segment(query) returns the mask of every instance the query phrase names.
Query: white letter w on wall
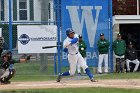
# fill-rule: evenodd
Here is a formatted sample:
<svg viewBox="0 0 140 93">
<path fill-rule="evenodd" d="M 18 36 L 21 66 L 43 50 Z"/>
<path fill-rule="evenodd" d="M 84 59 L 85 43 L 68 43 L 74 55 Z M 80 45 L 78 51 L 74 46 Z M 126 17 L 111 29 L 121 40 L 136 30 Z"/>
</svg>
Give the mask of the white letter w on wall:
<svg viewBox="0 0 140 93">
<path fill-rule="evenodd" d="M 96 33 L 97 27 L 99 16 L 100 11 L 102 10 L 102 6 L 95 6 L 96 13 L 96 17 L 94 18 L 92 11 L 93 11 L 93 6 L 81 6 L 81 9 L 80 6 L 66 6 L 66 10 L 67 8 L 69 13 L 72 26 L 72 27 L 77 34 L 82 34 L 83 26 L 85 21 L 85 23 L 87 30 L 88 38 L 90 45 L 90 47 L 93 47 L 94 45 L 94 41 Z M 78 10 L 82 11 L 81 20 L 79 17 L 78 11 L 80 11 Z"/>
</svg>

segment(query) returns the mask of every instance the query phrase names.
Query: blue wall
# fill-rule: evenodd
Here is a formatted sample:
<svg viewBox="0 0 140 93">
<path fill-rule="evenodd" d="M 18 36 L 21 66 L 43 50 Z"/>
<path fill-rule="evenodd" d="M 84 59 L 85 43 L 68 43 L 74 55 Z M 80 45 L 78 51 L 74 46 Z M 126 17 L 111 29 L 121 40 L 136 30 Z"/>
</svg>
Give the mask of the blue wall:
<svg viewBox="0 0 140 93">
<path fill-rule="evenodd" d="M 113 32 L 109 29 L 110 27 L 110 23 L 109 18 L 113 18 L 111 17 L 110 16 L 110 7 L 112 8 L 112 6 L 110 6 L 110 2 L 109 1 L 111 0 L 62 0 L 62 12 L 61 10 L 62 16 L 62 42 L 66 37 L 65 30 L 68 28 L 73 28 L 74 31 L 78 34 L 82 34 L 83 37 L 88 47 L 87 48 L 87 60 L 88 66 L 97 66 L 98 61 L 98 57 L 97 42 L 98 41 L 100 36 L 99 35 L 100 33 L 104 33 L 105 34 L 105 38 L 109 40 L 111 37 L 112 39 L 112 35 L 109 34 Z M 62 59 L 62 65 L 64 66 L 68 66 L 67 56 L 68 55 L 63 52 Z"/>
</svg>

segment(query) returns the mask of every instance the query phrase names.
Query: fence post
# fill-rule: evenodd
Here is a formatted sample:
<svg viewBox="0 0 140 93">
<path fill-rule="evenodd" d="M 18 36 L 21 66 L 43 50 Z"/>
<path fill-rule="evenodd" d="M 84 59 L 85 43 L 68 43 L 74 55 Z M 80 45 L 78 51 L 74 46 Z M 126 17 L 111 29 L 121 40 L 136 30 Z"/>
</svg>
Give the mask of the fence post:
<svg viewBox="0 0 140 93">
<path fill-rule="evenodd" d="M 109 18 L 109 26 L 110 32 L 109 30 L 110 36 L 109 34 L 110 39 L 109 37 L 110 44 L 109 57 L 109 62 L 110 72 L 113 72 L 114 67 L 113 62 L 113 51 L 112 46 L 113 38 L 111 37 L 113 37 L 112 33 L 113 35 L 112 30 L 112 0 L 109 0 L 109 11 L 110 9 L 109 13 L 110 11 L 109 15 L 110 13 Z"/>
<path fill-rule="evenodd" d="M 55 9 L 56 15 L 56 19 L 57 29 L 58 27 L 57 31 L 58 41 L 57 46 L 58 44 L 57 50 L 58 56 L 57 54 L 58 58 L 58 73 L 61 73 L 61 65 L 60 58 L 61 56 L 60 51 L 61 53 L 60 44 L 60 30 L 61 26 L 60 28 L 61 25 L 61 21 L 60 16 L 61 18 L 60 14 L 60 10 L 61 12 L 60 8 L 61 10 L 60 5 L 61 0 L 54 0 Z"/>
<path fill-rule="evenodd" d="M 60 15 L 60 9 L 61 9 L 59 5 L 60 4 L 60 0 L 58 0 L 58 8 L 57 6 L 58 10 L 58 17 L 59 15 L 58 20 L 58 46 L 59 44 L 58 49 L 58 72 L 61 73 L 61 68 L 60 55 L 60 32 L 61 28 L 60 30 L 61 26 L 60 28 L 61 24 L 61 18 L 60 20 L 61 16 L 60 17 L 61 13 Z"/>
<path fill-rule="evenodd" d="M 12 17 L 11 10 L 12 12 L 11 4 L 11 0 L 9 0 L 9 49 L 12 50 Z"/>
<path fill-rule="evenodd" d="M 57 65 L 56 61 L 57 61 L 56 57 L 56 53 L 54 53 L 54 73 L 56 76 L 57 72 Z"/>
</svg>

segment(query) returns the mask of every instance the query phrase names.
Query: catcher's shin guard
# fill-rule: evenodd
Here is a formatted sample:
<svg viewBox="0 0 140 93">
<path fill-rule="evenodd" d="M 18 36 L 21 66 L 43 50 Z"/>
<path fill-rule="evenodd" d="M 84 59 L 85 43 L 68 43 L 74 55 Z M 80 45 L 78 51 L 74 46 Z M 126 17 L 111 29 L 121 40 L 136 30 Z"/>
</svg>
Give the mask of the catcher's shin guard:
<svg viewBox="0 0 140 93">
<path fill-rule="evenodd" d="M 11 69 L 10 68 L 8 77 L 5 78 L 5 81 L 9 81 L 15 74 L 15 69 Z"/>
</svg>

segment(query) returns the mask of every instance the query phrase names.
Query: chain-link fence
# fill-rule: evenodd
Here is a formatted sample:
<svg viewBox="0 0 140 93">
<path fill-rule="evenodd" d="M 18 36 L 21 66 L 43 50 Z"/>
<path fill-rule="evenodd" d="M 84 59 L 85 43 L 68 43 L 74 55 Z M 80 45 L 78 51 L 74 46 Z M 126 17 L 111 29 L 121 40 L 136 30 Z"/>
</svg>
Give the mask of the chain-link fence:
<svg viewBox="0 0 140 93">
<path fill-rule="evenodd" d="M 86 0 L 79 2 L 75 0 L 71 0 L 71 3 L 67 2 L 67 4 L 72 6 L 76 5 L 81 7 L 77 9 L 85 9 L 84 12 L 86 16 L 83 16 L 85 17 L 82 22 L 84 26 L 80 27 L 85 30 L 83 33 L 79 32 L 79 29 L 77 29 L 77 25 L 74 26 L 76 20 L 73 20 L 72 24 L 69 17 L 70 16 L 68 12 L 68 11 L 71 12 L 70 7 L 66 9 L 64 10 L 66 11 L 62 11 L 62 1 L 60 0 L 0 0 L 0 28 L 2 28 L 2 37 L 3 35 L 5 41 L 4 46 L 4 50 L 10 49 L 13 53 L 13 57 L 14 59 L 18 59 L 21 57 L 25 57 L 29 55 L 32 55 L 31 60 L 26 63 L 19 64 L 15 64 L 15 66 L 17 70 L 17 74 L 20 75 L 42 75 L 40 74 L 47 75 L 53 75 L 63 71 L 64 70 L 68 69 L 67 67 L 65 68 L 61 67 L 63 63 L 62 64 L 62 60 L 64 62 L 68 59 L 62 59 L 65 57 L 63 57 L 60 45 L 61 45 L 61 34 L 63 41 L 66 36 L 65 33 L 65 29 L 69 27 L 75 28 L 73 29 L 78 32 L 78 34 L 83 34 L 85 39 L 88 44 L 88 53 L 87 51 L 88 57 L 88 64 L 91 64 L 92 67 L 94 63 L 95 65 L 93 66 L 97 66 L 97 49 L 96 42 L 95 42 L 95 46 L 91 46 L 96 39 L 99 39 L 99 34 L 104 31 L 107 38 L 111 40 L 112 36 L 111 30 L 109 29 L 111 25 L 111 16 L 110 12 L 112 8 L 110 4 L 110 0 L 104 1 L 104 4 L 102 1 L 98 1 L 90 0 L 94 3 L 86 2 Z M 32 54 L 20 54 L 18 52 L 17 41 L 18 43 L 17 33 L 17 29 L 19 25 L 57 25 L 58 30 L 57 33 L 57 46 L 58 44 L 57 51 L 58 49 L 57 54 L 40 54 L 36 53 Z M 93 27 L 97 27 L 97 33 L 94 37 L 95 37 L 95 40 L 93 38 L 93 32 L 89 32 L 96 29 Z M 80 23 L 82 16 L 82 10 L 78 10 L 80 11 L 78 15 L 79 15 Z M 98 24 L 95 24 L 97 20 L 99 20 L 98 25 L 100 26 L 95 26 Z M 89 20 L 87 16 L 89 16 L 93 20 Z M 86 25 L 89 30 L 90 31 L 86 31 Z M 86 9 L 93 9 L 87 12 Z M 88 5 L 87 7 L 83 7 L 81 6 L 86 6 L 84 5 Z M 63 0 L 63 5 L 66 4 Z M 63 18 L 62 20 L 62 15 L 60 14 L 63 14 Z M 93 24 L 88 24 L 90 22 Z M 102 11 L 102 9 L 106 9 Z M 94 25 L 91 29 L 92 25 Z M 112 58 L 109 59 L 112 60 Z M 90 7 L 93 6 L 92 8 Z"/>
<path fill-rule="evenodd" d="M 88 65 L 95 66 L 97 66 L 98 55 L 97 50 L 97 42 L 96 42 L 99 38 L 99 36 L 100 32 L 104 32 L 107 37 L 106 38 L 110 40 L 112 43 L 112 31 L 111 33 L 112 27 L 112 19 L 111 21 L 112 14 L 116 15 L 121 14 L 137 14 L 136 3 L 137 5 L 136 0 L 112 0 L 113 2 L 113 14 L 112 11 L 112 7 L 110 3 L 111 0 L 107 0 L 103 2 L 98 1 L 90 0 L 91 2 L 84 0 L 79 2 L 75 0 L 71 0 L 70 2 L 64 2 L 64 0 L 11 0 L 0 0 L 0 28 L 2 28 L 2 37 L 4 37 L 4 50 L 10 49 L 13 53 L 13 59 L 17 59 L 24 56 L 25 54 L 20 54 L 18 53 L 17 40 L 18 42 L 17 33 L 17 27 L 20 25 L 57 25 L 58 31 L 57 40 L 58 38 L 57 46 L 58 44 L 58 50 L 57 54 L 40 54 L 36 53 L 32 54 L 31 59 L 28 63 L 16 64 L 15 65 L 16 69 L 21 71 L 17 71 L 17 74 L 23 74 L 27 75 L 29 74 L 34 75 L 38 74 L 53 75 L 58 73 L 59 72 L 64 72 L 62 71 L 69 68 L 63 68 L 62 65 L 64 65 L 68 63 L 67 61 L 67 57 L 65 58 L 64 52 L 61 51 L 61 47 L 59 47 L 60 43 L 64 40 L 66 36 L 65 33 L 65 29 L 69 27 L 72 27 L 79 34 L 83 34 L 83 37 L 88 45 L 87 55 L 88 61 Z M 97 28 L 97 32 L 94 39 L 92 35 L 93 33 L 89 31 L 91 30 L 95 30 L 96 26 L 94 23 L 98 20 L 95 18 L 99 18 Z M 76 9 L 78 10 L 73 10 L 75 9 L 68 6 L 77 6 Z M 71 19 L 74 14 L 75 15 L 76 15 L 74 19 L 73 17 L 73 23 Z M 81 31 L 80 33 L 80 27 L 77 26 L 81 26 L 82 29 L 83 27 L 83 32 Z M 92 18 L 93 16 L 93 19 L 89 20 L 87 19 L 91 17 Z M 95 46 L 91 46 L 95 41 Z M 84 17 L 82 16 L 84 11 L 85 14 Z M 76 23 L 77 20 L 79 20 L 79 23 Z M 87 24 L 91 22 L 93 25 L 89 24 Z M 68 5 L 67 9 L 66 10 L 66 5 Z M 77 11 L 79 13 L 76 16 Z M 111 61 L 114 58 L 110 58 Z M 98 12 L 100 14 L 97 16 Z M 84 7 L 82 6 L 87 6 L 88 7 Z M 88 9 L 92 9 L 93 10 L 88 10 Z M 73 15 L 72 14 L 70 14 L 72 11 Z M 110 52 L 112 53 L 112 49 Z M 94 26 L 94 28 L 91 27 Z M 65 6 L 65 11 L 64 9 Z M 109 68 L 112 69 L 114 68 Z"/>
<path fill-rule="evenodd" d="M 41 75 L 39 74 L 48 75 L 52 75 L 57 74 L 57 64 L 56 62 L 58 58 L 59 60 L 61 59 L 57 57 L 57 54 L 40 54 L 36 53 L 30 54 L 19 54 L 18 52 L 18 48 L 17 41 L 18 43 L 17 32 L 17 27 L 20 25 L 57 25 L 58 29 L 60 29 L 60 12 L 60 4 L 61 0 L 0 0 L 0 27 L 2 30 L 2 37 L 4 37 L 4 41 L 3 50 L 12 50 L 13 56 L 13 58 L 17 60 L 20 58 L 24 58 L 29 55 L 32 55 L 30 61 L 27 61 L 27 63 L 15 64 L 15 68 L 17 69 L 17 74 L 22 75 Z M 61 37 L 57 36 L 59 37 L 58 39 Z"/>
</svg>

